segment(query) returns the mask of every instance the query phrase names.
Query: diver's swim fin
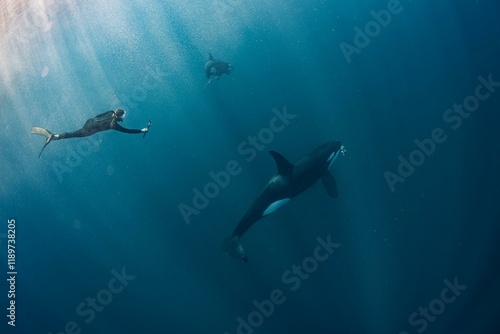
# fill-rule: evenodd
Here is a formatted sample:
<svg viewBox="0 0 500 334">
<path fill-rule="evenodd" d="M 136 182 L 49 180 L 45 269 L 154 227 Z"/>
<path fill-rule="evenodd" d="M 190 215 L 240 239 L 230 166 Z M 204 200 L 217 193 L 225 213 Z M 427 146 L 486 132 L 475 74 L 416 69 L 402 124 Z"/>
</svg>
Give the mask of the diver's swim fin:
<svg viewBox="0 0 500 334">
<path fill-rule="evenodd" d="M 211 53 L 209 53 L 209 60 L 214 61 L 214 59 Z"/>
<path fill-rule="evenodd" d="M 38 127 L 32 127 L 31 134 L 37 134 L 46 137 L 46 139 L 45 143 L 40 152 L 38 157 L 39 159 L 45 147 L 50 143 L 54 136 L 51 132 L 44 128 Z"/>
</svg>

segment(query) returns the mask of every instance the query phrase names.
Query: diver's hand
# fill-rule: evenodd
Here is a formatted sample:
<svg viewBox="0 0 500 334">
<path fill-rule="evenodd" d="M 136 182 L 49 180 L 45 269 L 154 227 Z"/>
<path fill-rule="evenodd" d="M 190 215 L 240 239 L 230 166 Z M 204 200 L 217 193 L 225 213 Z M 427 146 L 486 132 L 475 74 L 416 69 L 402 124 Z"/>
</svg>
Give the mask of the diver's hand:
<svg viewBox="0 0 500 334">
<path fill-rule="evenodd" d="M 151 120 L 149 120 L 148 123 L 147 127 L 146 127 L 142 129 L 141 130 L 142 133 L 144 133 L 143 138 L 145 137 L 145 136 L 148 132 L 151 125 Z"/>
</svg>

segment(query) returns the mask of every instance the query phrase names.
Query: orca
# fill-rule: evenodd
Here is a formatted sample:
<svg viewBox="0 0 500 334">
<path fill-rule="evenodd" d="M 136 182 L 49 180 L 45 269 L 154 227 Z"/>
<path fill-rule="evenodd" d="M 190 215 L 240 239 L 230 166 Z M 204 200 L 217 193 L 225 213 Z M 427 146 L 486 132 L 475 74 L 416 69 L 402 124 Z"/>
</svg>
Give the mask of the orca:
<svg viewBox="0 0 500 334">
<path fill-rule="evenodd" d="M 309 188 L 321 178 L 324 186 L 328 195 L 332 197 L 338 197 L 336 182 L 330 171 L 333 163 L 340 154 L 345 155 L 346 151 L 344 147 L 340 141 L 330 141 L 321 145 L 299 159 L 293 164 L 279 153 L 275 151 L 269 151 L 276 162 L 278 173 L 272 177 L 242 218 L 234 230 L 231 236 L 224 240 L 222 246 L 224 252 L 228 255 L 242 260 L 246 263 L 248 258 L 239 240 L 251 226 L 261 219 L 271 214 L 295 197 Z"/>
<path fill-rule="evenodd" d="M 222 61 L 216 60 L 214 58 L 210 52 L 209 55 L 209 60 L 206 62 L 205 67 L 205 71 L 206 77 L 208 81 L 206 85 L 205 84 L 205 88 L 211 81 L 212 76 L 215 76 L 216 80 L 218 81 L 223 74 L 225 74 L 229 75 L 234 71 L 234 67 L 230 64 Z"/>
</svg>

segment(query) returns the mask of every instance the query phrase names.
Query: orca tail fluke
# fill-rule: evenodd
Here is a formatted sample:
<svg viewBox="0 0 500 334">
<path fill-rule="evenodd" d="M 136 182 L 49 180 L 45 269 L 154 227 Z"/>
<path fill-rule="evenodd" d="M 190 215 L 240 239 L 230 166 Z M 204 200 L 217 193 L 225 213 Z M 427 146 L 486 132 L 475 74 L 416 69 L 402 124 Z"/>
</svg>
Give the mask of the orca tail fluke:
<svg viewBox="0 0 500 334">
<path fill-rule="evenodd" d="M 233 237 L 229 237 L 223 240 L 222 245 L 222 250 L 228 255 L 241 260 L 245 262 L 246 263 L 248 262 L 248 258 L 240 242 L 239 241 L 239 237 L 235 236 Z"/>
<path fill-rule="evenodd" d="M 37 134 L 46 137 L 46 139 L 45 143 L 40 152 L 38 157 L 39 159 L 41 155 L 46 146 L 51 142 L 54 137 L 54 136 L 51 132 L 44 128 L 40 127 L 32 127 L 31 134 Z"/>
</svg>

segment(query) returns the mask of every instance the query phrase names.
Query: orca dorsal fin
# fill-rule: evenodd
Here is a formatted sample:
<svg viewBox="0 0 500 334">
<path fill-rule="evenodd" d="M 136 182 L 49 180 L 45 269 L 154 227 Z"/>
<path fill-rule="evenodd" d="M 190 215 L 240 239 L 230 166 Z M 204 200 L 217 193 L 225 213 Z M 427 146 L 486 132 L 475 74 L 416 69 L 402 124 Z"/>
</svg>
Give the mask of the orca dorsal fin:
<svg viewBox="0 0 500 334">
<path fill-rule="evenodd" d="M 291 163 L 284 157 L 279 153 L 272 150 L 268 152 L 272 155 L 276 163 L 278 171 L 278 174 L 285 175 L 291 173 L 293 169 L 294 165 Z"/>
</svg>

